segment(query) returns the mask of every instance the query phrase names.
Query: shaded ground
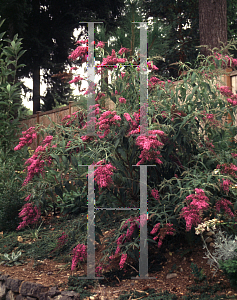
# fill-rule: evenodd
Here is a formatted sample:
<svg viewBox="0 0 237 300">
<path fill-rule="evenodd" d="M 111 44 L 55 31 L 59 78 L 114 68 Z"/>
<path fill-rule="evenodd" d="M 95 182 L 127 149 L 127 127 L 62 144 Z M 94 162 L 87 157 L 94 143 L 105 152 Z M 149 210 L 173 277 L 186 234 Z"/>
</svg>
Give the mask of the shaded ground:
<svg viewBox="0 0 237 300">
<path fill-rule="evenodd" d="M 40 232 L 37 240 L 32 238 L 28 231 L 15 232 L 10 235 L 4 233 L 0 235 L 0 253 L 9 253 L 12 251 L 16 252 L 20 249 L 23 252 L 22 257 L 25 262 L 24 265 L 16 266 L 12 267 L 0 265 L 0 273 L 9 275 L 13 278 L 21 279 L 32 282 L 40 283 L 46 286 L 57 286 L 61 290 L 71 289 L 83 293 L 82 297 L 88 298 L 90 296 L 94 299 L 116 299 L 125 291 L 130 292 L 129 296 L 124 296 L 124 299 L 151 299 L 150 297 L 154 296 L 152 299 L 158 299 L 152 292 L 158 293 L 167 291 L 177 297 L 173 298 L 168 296 L 164 296 L 160 299 L 209 299 L 220 294 L 224 295 L 229 299 L 237 299 L 237 290 L 232 289 L 228 280 L 220 270 L 214 278 L 209 266 L 204 258 L 205 254 L 201 244 L 194 240 L 191 245 L 187 245 L 187 241 L 183 240 L 176 241 L 170 237 L 162 251 L 155 246 L 149 249 L 149 276 L 157 279 L 141 280 L 133 280 L 130 278 L 138 276 L 138 262 L 128 261 L 124 268 L 126 272 L 119 270 L 119 258 L 115 260 L 108 272 L 103 275 L 105 279 L 96 281 L 88 280 L 84 281 L 78 280 L 78 276 L 86 276 L 86 263 L 84 263 L 75 271 L 71 272 L 71 257 L 62 252 L 52 251 L 55 247 L 54 239 L 58 236 L 67 228 L 70 236 L 70 225 L 76 233 L 76 226 L 72 220 L 60 220 L 60 216 L 57 219 L 50 218 Z M 96 244 L 96 263 L 104 256 L 102 252 L 106 247 L 106 242 L 113 233 L 112 225 L 110 230 L 102 230 L 104 236 L 101 240 L 102 245 Z M 193 274 L 192 263 L 203 269 L 206 279 L 201 281 Z M 208 291 L 207 298 L 198 298 L 198 291 L 205 295 Z M 196 298 L 189 297 L 184 298 L 191 291 Z M 168 279 L 168 277 L 172 273 L 175 277 Z M 138 294 L 130 294 L 136 290 Z M 75 235 L 75 241 L 79 238 Z M 133 268 L 129 265 L 133 264 Z"/>
</svg>

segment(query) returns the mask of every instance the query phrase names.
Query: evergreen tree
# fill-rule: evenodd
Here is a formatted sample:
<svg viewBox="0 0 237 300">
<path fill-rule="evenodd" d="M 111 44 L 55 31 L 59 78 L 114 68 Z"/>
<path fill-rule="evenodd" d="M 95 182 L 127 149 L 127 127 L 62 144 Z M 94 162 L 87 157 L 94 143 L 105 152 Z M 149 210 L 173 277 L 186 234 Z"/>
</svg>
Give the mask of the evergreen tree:
<svg viewBox="0 0 237 300">
<path fill-rule="evenodd" d="M 18 75 L 21 77 L 27 76 L 33 78 L 33 114 L 40 110 L 40 69 L 47 70 L 45 78 L 48 84 L 50 75 L 64 71 L 69 49 L 72 49 L 75 41 L 73 38 L 73 32 L 75 28 L 79 28 L 79 22 L 98 21 L 104 21 L 107 26 L 110 30 L 114 28 L 116 23 L 116 18 L 120 13 L 123 6 L 123 0 L 108 1 L 82 0 L 84 1 L 66 0 L 1 0 L 0 4 L 0 15 L 7 18 L 5 28 L 10 39 L 17 32 L 23 39 L 23 48 L 27 50 L 26 54 L 21 62 L 26 64 L 25 68 L 21 70 Z M 51 79 L 51 89 L 58 82 Z M 51 93 L 51 104 L 46 106 L 53 108 L 52 97 Z"/>
</svg>

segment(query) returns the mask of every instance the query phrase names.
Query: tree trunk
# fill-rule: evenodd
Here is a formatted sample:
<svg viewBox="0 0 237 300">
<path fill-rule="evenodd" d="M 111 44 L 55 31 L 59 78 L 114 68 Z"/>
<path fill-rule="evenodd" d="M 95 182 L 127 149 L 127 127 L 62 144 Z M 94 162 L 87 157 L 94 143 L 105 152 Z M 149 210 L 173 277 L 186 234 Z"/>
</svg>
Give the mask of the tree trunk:
<svg viewBox="0 0 237 300">
<path fill-rule="evenodd" d="M 206 45 L 211 49 L 215 47 L 220 48 L 223 42 L 225 45 L 227 42 L 227 0 L 199 0 L 199 27 L 200 41 L 200 45 Z M 205 48 L 201 48 L 201 53 L 206 56 L 211 53 Z"/>
<path fill-rule="evenodd" d="M 36 114 L 37 111 L 40 111 L 40 67 L 35 67 L 33 71 L 33 114 Z"/>
</svg>

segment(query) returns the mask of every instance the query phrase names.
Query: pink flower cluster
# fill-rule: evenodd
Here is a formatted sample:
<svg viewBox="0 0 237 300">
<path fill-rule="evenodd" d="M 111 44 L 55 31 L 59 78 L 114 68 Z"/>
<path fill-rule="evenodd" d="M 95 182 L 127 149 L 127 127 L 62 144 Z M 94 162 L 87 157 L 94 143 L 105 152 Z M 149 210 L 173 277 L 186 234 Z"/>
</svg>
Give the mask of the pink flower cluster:
<svg viewBox="0 0 237 300">
<path fill-rule="evenodd" d="M 224 164 L 218 165 L 217 164 L 216 169 L 220 169 L 221 173 L 224 174 L 228 174 L 236 178 L 237 178 L 237 176 L 235 172 L 237 171 L 237 166 L 232 163 L 230 164 Z"/>
<path fill-rule="evenodd" d="M 92 82 L 91 83 L 90 81 L 89 86 L 85 93 L 83 94 L 86 95 L 92 93 L 94 94 L 95 92 L 95 87 L 98 85 L 96 83 Z"/>
<path fill-rule="evenodd" d="M 130 51 L 130 49 L 123 47 L 119 50 L 118 54 L 121 55 L 124 53 L 126 53 Z"/>
<path fill-rule="evenodd" d="M 104 48 L 105 44 L 103 41 L 99 41 L 96 46 L 96 48 Z"/>
<path fill-rule="evenodd" d="M 151 232 L 150 233 L 154 235 L 155 234 L 156 234 L 159 229 L 161 230 L 160 231 L 153 239 L 153 240 L 157 240 L 159 238 L 158 244 L 158 248 L 160 248 L 162 246 L 163 240 L 164 239 L 166 235 L 173 235 L 175 231 L 174 227 L 173 229 L 173 224 L 169 223 L 165 224 L 163 228 L 160 228 L 160 227 L 160 223 L 157 223 L 153 228 Z"/>
<path fill-rule="evenodd" d="M 72 115 L 67 115 L 61 119 L 61 122 L 68 121 L 63 125 L 67 126 L 71 125 L 78 117 L 79 119 L 78 112 L 80 111 L 75 111 L 77 112 L 72 113 Z M 82 115 L 79 121 L 81 122 L 79 123 L 82 123 L 84 118 L 84 116 Z"/>
<path fill-rule="evenodd" d="M 159 197 L 160 198 L 158 190 L 154 189 L 152 189 L 151 194 L 154 198 L 155 199 L 158 201 L 159 201 Z"/>
<path fill-rule="evenodd" d="M 159 87 L 164 88 L 165 86 L 165 82 L 160 80 L 159 78 L 153 76 L 153 78 L 152 76 L 148 82 L 148 86 L 149 90 L 151 90 L 155 89 L 156 86 L 161 86 Z"/>
<path fill-rule="evenodd" d="M 204 115 L 203 119 L 204 121 L 208 121 L 210 125 L 216 127 L 220 127 L 222 124 L 218 121 L 215 119 L 215 115 L 213 114 L 209 114 L 205 112 L 207 111 L 203 111 L 203 115 Z"/>
<path fill-rule="evenodd" d="M 231 186 L 233 184 L 230 180 L 226 179 L 228 180 L 224 180 L 222 177 L 222 184 L 220 185 L 224 192 L 225 191 L 228 195 L 229 190 L 229 186 Z"/>
<path fill-rule="evenodd" d="M 115 113 L 117 112 L 115 111 L 104 111 L 98 120 L 96 126 L 99 127 L 100 132 L 99 130 L 97 133 L 101 139 L 106 137 L 109 134 L 110 130 L 110 126 L 114 125 L 119 126 L 120 126 L 121 117 Z M 102 134 L 101 130 L 104 130 L 103 136 Z"/>
<path fill-rule="evenodd" d="M 100 99 L 104 96 L 106 95 L 104 93 L 100 93 L 100 91 L 95 99 L 95 101 L 101 100 Z"/>
<path fill-rule="evenodd" d="M 78 244 L 73 250 L 73 256 L 72 260 L 71 271 L 72 271 L 76 268 L 77 264 L 80 261 L 78 260 L 82 261 L 87 257 L 87 253 L 86 251 L 87 247 L 86 246 L 82 244 Z"/>
<path fill-rule="evenodd" d="M 123 269 L 125 263 L 127 258 L 127 254 L 122 254 L 121 257 L 120 264 L 119 262 L 120 269 Z"/>
<path fill-rule="evenodd" d="M 126 221 L 122 227 L 121 229 L 126 229 L 127 227 L 127 231 L 126 234 L 122 234 L 117 240 L 117 247 L 114 255 L 110 256 L 109 259 L 111 260 L 115 258 L 117 254 L 119 254 L 121 249 L 121 245 L 127 242 L 131 241 L 133 233 L 134 233 L 135 229 L 140 227 L 139 220 L 140 222 L 140 216 L 136 218 L 134 218 L 132 217 L 127 220 Z M 125 257 L 125 254 L 122 254 L 120 262 L 120 268 L 122 269 L 127 258 L 127 254 Z M 128 229 L 128 222 L 130 223 L 130 227 Z"/>
<path fill-rule="evenodd" d="M 58 243 L 57 247 L 63 247 L 67 241 L 68 236 L 69 235 L 65 234 L 65 232 L 62 232 L 62 236 L 58 238 Z"/>
<path fill-rule="evenodd" d="M 29 194 L 25 199 L 25 201 L 29 201 L 31 197 L 32 194 Z"/>
<path fill-rule="evenodd" d="M 151 62 L 147 62 L 148 69 L 153 71 L 157 71 L 160 69 L 158 68 L 154 65 L 153 64 L 152 60 Z M 140 72 L 140 66 L 138 66 L 137 69 L 138 72 Z"/>
<path fill-rule="evenodd" d="M 87 61 L 88 51 L 88 46 L 79 46 L 69 55 L 68 59 L 70 59 L 74 61 L 79 57 L 83 58 L 82 59 L 82 63 L 86 62 Z M 77 44 L 86 44 L 88 43 L 87 39 L 86 41 L 77 41 Z"/>
<path fill-rule="evenodd" d="M 231 153 L 232 157 L 235 158 L 237 157 L 237 153 Z"/>
<path fill-rule="evenodd" d="M 40 209 L 37 208 L 37 206 L 33 207 L 32 204 L 33 203 L 26 203 L 23 207 L 20 213 L 19 214 L 19 218 L 20 216 L 23 220 L 19 225 L 16 230 L 19 230 L 30 224 L 32 224 L 37 223 L 37 222 L 41 215 Z"/>
<path fill-rule="evenodd" d="M 232 67 L 236 67 L 237 65 L 237 59 L 232 59 L 234 58 L 230 57 L 227 55 L 224 56 L 218 53 L 214 53 L 216 59 L 221 60 L 222 60 L 222 66 L 225 67 L 225 66 Z"/>
<path fill-rule="evenodd" d="M 128 60 L 125 58 L 117 58 L 116 53 L 114 49 L 112 49 L 112 54 L 107 56 L 106 58 L 103 58 L 102 64 L 98 65 L 97 64 L 97 68 L 99 68 L 103 67 L 108 66 L 108 69 L 111 70 L 112 70 L 112 69 L 117 67 L 116 64 L 119 63 L 124 63 Z"/>
<path fill-rule="evenodd" d="M 124 113 L 124 116 L 126 120 L 130 123 L 131 123 L 129 130 L 130 131 L 129 134 L 130 135 L 134 133 L 132 130 L 138 129 L 137 128 L 140 121 L 140 115 L 138 113 L 134 112 L 133 115 L 133 116 L 135 119 L 136 120 L 132 120 L 131 115 L 130 117 L 129 113 Z"/>
<path fill-rule="evenodd" d="M 227 101 L 231 104 L 233 105 L 231 106 L 236 106 L 237 104 L 237 95 L 232 93 L 231 88 L 227 86 L 223 86 L 219 87 L 217 85 L 217 89 L 219 89 L 222 95 L 225 95 L 223 96 L 227 97 Z"/>
<path fill-rule="evenodd" d="M 113 182 L 111 176 L 113 175 L 113 171 L 117 169 L 110 163 L 103 166 L 103 165 L 100 164 L 105 163 L 105 160 L 103 160 L 98 162 L 94 165 L 102 165 L 100 166 L 96 167 L 94 172 L 95 180 L 97 183 L 100 189 L 105 188 L 109 186 L 114 183 Z"/>
<path fill-rule="evenodd" d="M 28 130 L 24 131 L 22 131 L 22 135 L 24 136 L 19 139 L 20 141 L 18 145 L 14 148 L 14 152 L 15 151 L 22 149 L 25 145 L 28 145 L 32 144 L 33 140 L 37 138 L 37 133 L 36 135 L 35 127 L 30 127 Z"/>
<path fill-rule="evenodd" d="M 225 199 L 221 198 L 223 199 L 218 200 L 216 203 L 216 209 L 219 213 L 222 208 L 225 212 L 227 214 L 231 217 L 234 217 L 234 215 L 230 208 L 227 206 L 229 205 L 233 206 L 233 202 L 232 204 L 229 200 Z"/>
<path fill-rule="evenodd" d="M 120 97 L 119 100 L 120 103 L 124 103 L 125 104 L 126 103 L 126 99 L 122 97 Z"/>
<path fill-rule="evenodd" d="M 186 231 L 190 231 L 193 224 L 195 226 L 201 222 L 200 218 L 203 210 L 208 208 L 209 207 L 209 203 L 207 203 L 209 200 L 205 195 L 204 191 L 201 189 L 197 189 L 196 187 L 195 192 L 195 194 L 192 194 L 186 197 L 186 201 L 192 200 L 193 201 L 189 203 L 187 207 L 182 208 L 182 213 L 181 211 L 180 217 L 184 218 L 186 222 Z"/>
<path fill-rule="evenodd" d="M 76 78 L 75 76 L 73 80 L 72 78 L 72 80 L 68 82 L 69 84 L 76 83 L 82 80 L 85 80 L 80 76 L 76 76 Z"/>
<path fill-rule="evenodd" d="M 34 176 L 40 173 L 43 174 L 45 162 L 45 160 L 41 159 L 44 152 L 45 153 L 46 152 L 46 148 L 50 145 L 53 138 L 53 136 L 48 136 L 43 140 L 42 144 L 45 146 L 38 146 L 33 155 L 33 156 L 26 160 L 25 165 L 30 165 L 28 166 L 27 167 L 27 172 L 28 170 L 27 176 L 23 183 L 23 186 L 27 184 L 28 182 L 32 180 Z M 48 164 L 51 164 L 53 158 L 49 157 L 47 159 Z"/>
<path fill-rule="evenodd" d="M 150 151 L 151 149 L 155 149 L 159 147 L 162 147 L 164 144 L 158 140 L 156 135 L 161 136 L 159 137 L 164 136 L 164 132 L 159 130 L 149 130 L 148 132 L 149 136 L 142 135 L 138 136 L 136 140 L 136 145 L 140 147 L 140 149 L 142 149 L 141 153 L 139 157 L 141 160 L 136 164 L 139 165 L 147 161 L 151 161 L 153 160 L 158 164 L 162 164 L 162 161 L 157 157 L 161 157 L 160 151 L 153 151 L 155 150 Z"/>
</svg>

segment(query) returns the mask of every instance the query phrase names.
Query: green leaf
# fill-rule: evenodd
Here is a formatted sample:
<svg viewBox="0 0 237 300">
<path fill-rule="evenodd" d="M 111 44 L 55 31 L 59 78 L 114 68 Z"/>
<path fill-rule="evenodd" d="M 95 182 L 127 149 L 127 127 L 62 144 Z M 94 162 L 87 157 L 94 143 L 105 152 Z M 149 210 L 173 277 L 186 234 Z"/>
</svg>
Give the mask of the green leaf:
<svg viewBox="0 0 237 300">
<path fill-rule="evenodd" d="M 55 193 L 60 196 L 61 199 L 63 199 L 63 191 L 59 186 L 55 186 Z"/>
<path fill-rule="evenodd" d="M 194 71 L 191 77 L 191 83 L 194 83 L 196 78 L 196 73 Z"/>
<path fill-rule="evenodd" d="M 56 160 L 57 164 L 60 164 L 59 156 L 55 154 L 50 154 L 51 157 Z"/>
<path fill-rule="evenodd" d="M 120 141 L 120 139 L 117 139 L 115 142 L 114 146 L 115 148 L 116 149 Z"/>
</svg>

